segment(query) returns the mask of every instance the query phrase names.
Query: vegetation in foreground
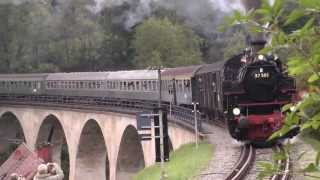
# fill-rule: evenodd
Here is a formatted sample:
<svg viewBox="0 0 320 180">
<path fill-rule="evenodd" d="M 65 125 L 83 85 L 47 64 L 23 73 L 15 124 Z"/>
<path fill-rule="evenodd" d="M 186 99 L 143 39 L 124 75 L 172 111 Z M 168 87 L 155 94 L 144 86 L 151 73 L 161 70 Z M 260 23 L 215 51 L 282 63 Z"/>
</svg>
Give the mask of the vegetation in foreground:
<svg viewBox="0 0 320 180">
<path fill-rule="evenodd" d="M 167 180 L 180 180 L 191 179 L 199 173 L 209 162 L 212 156 L 213 150 L 213 146 L 207 142 L 203 142 L 199 144 L 199 146 L 197 150 L 194 143 L 190 144 L 184 145 L 180 148 L 174 152 L 170 154 L 170 162 L 165 164 L 165 171 L 167 176 Z M 159 180 L 160 178 L 161 168 L 159 163 L 143 170 L 138 174 L 134 178 L 134 180 Z"/>
<path fill-rule="evenodd" d="M 298 103 L 285 105 L 282 110 L 286 115 L 285 125 L 277 132 L 272 135 L 271 139 L 278 136 L 285 134 L 293 128 L 299 127 L 302 133 L 313 135 L 314 140 L 319 141 L 320 127 L 320 36 L 320 0 L 275 0 L 271 6 L 269 0 L 262 0 L 261 7 L 250 11 L 244 15 L 239 12 L 234 13 L 234 17 L 229 19 L 231 24 L 244 24 L 248 26 L 256 33 L 263 33 L 269 36 L 269 43 L 267 47 L 259 53 L 276 53 L 285 52 L 289 74 L 296 77 L 298 87 L 301 91 L 305 91 L 304 95 Z M 320 147 L 313 146 L 317 152 L 315 155 L 314 162 L 309 164 L 298 172 L 306 177 L 310 177 L 313 173 L 320 173 Z M 270 176 L 273 173 L 278 173 L 276 168 L 272 171 L 273 164 L 265 163 L 262 168 L 265 172 L 260 177 Z M 309 143 L 314 145 L 314 141 L 304 139 L 304 142 Z"/>
</svg>

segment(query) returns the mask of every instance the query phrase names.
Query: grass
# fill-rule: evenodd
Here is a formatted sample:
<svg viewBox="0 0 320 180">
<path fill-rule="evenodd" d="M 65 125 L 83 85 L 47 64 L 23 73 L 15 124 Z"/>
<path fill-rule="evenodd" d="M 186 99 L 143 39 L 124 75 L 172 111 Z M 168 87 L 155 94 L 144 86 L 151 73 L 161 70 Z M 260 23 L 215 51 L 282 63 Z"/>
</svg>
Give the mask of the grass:
<svg viewBox="0 0 320 180">
<path fill-rule="evenodd" d="M 170 154 L 170 161 L 165 164 L 165 171 L 167 176 L 166 180 L 187 180 L 191 179 L 198 174 L 201 170 L 207 166 L 209 162 L 212 157 L 213 151 L 213 146 L 207 142 L 203 142 L 199 144 L 198 150 L 195 148 L 195 144 L 190 144 L 184 145 L 180 148 L 174 152 Z M 141 171 L 134 177 L 134 180 L 159 180 L 161 171 L 159 162 L 156 164 Z"/>
</svg>

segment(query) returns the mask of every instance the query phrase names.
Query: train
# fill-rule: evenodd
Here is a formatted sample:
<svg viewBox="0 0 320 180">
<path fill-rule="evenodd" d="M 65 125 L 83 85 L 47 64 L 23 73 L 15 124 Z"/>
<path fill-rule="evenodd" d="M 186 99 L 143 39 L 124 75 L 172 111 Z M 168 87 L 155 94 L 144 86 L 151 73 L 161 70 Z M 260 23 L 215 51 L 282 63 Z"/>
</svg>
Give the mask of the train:
<svg viewBox="0 0 320 180">
<path fill-rule="evenodd" d="M 239 54 L 232 57 L 225 61 L 220 61 L 216 63 L 172 68 L 165 68 L 161 70 L 161 83 L 158 83 L 159 73 L 157 70 L 139 70 L 92 72 L 52 73 L 26 74 L 0 74 L 0 95 L 15 95 L 32 96 L 39 95 L 83 97 L 108 98 L 113 98 L 122 101 L 128 99 L 142 102 L 157 102 L 159 95 L 159 90 L 161 85 L 162 103 L 185 107 L 191 109 L 193 103 L 198 103 L 198 108 L 207 119 L 211 122 L 220 121 L 224 122 L 231 136 L 235 139 L 241 141 L 266 141 L 272 134 L 283 126 L 284 122 L 284 113 L 280 110 L 284 105 L 295 101 L 296 88 L 295 81 L 293 77 L 288 76 L 278 57 L 272 55 L 258 54 L 252 47 Z"/>
</svg>

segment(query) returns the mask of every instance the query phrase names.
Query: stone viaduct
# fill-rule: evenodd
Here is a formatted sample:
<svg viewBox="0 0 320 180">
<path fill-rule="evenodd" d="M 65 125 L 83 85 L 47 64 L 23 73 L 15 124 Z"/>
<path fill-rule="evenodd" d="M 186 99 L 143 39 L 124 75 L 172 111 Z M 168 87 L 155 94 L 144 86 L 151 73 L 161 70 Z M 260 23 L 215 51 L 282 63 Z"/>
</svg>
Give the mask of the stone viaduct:
<svg viewBox="0 0 320 180">
<path fill-rule="evenodd" d="M 29 147 L 34 149 L 48 138 L 49 134 L 52 134 L 53 161 L 60 163 L 64 160 L 63 169 L 70 180 L 117 180 L 123 180 L 128 179 L 135 173 L 145 167 L 152 165 L 155 161 L 155 147 L 154 140 L 150 141 L 141 141 L 139 140 L 135 116 L 123 114 L 108 112 L 63 109 L 56 108 L 28 106 L 0 106 L 0 137 L 8 139 L 23 139 Z M 169 137 L 173 149 L 176 149 L 183 144 L 194 141 L 194 134 L 188 130 L 182 128 L 174 124 L 169 124 Z M 9 144 L 0 142 L 0 153 L 4 151 L 8 151 Z"/>
</svg>

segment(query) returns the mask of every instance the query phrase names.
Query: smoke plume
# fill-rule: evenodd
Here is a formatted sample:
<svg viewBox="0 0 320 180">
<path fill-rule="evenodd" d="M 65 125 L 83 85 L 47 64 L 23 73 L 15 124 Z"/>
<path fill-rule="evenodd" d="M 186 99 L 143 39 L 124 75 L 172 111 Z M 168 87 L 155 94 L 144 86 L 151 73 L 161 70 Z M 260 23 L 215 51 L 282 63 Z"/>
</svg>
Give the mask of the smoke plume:
<svg viewBox="0 0 320 180">
<path fill-rule="evenodd" d="M 12 4 L 17 5 L 30 1 L 28 0 L 0 0 L 0 4 Z"/>
<path fill-rule="evenodd" d="M 205 35 L 210 36 L 214 33 L 216 28 L 220 23 L 225 15 L 230 13 L 233 9 L 243 9 L 242 5 L 240 0 L 176 0 L 96 0 L 96 5 L 95 9 L 97 12 L 102 10 L 106 7 L 110 8 L 125 5 L 131 7 L 123 13 L 120 18 L 118 17 L 122 22 L 125 28 L 129 30 L 137 24 L 141 22 L 148 17 L 150 17 L 157 9 L 162 8 L 176 12 L 179 17 L 183 17 L 188 25 Z"/>
</svg>

